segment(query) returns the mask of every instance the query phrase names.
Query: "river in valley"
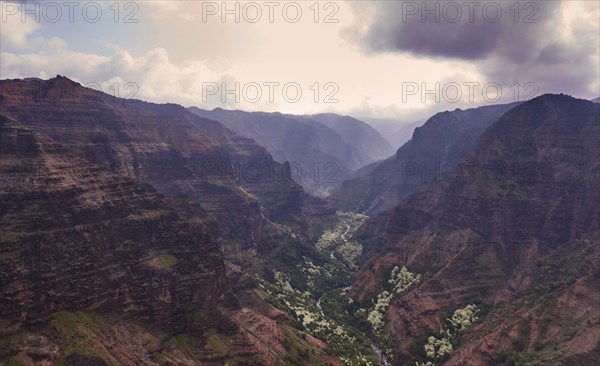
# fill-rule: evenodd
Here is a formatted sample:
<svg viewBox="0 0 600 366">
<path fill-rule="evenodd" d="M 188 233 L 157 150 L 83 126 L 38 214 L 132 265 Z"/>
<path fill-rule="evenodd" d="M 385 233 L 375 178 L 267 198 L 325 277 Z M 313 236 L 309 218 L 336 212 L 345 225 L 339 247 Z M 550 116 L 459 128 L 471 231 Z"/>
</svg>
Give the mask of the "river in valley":
<svg viewBox="0 0 600 366">
<path fill-rule="evenodd" d="M 381 366 L 391 366 L 391 365 L 384 353 L 380 350 L 376 343 L 369 337 L 366 334 L 362 333 L 369 342 L 371 348 L 378 358 Z M 321 303 L 321 299 L 320 297 L 316 303 L 316 307 L 318 308 L 320 314 L 324 319 L 328 319 L 324 313 Z"/>
</svg>

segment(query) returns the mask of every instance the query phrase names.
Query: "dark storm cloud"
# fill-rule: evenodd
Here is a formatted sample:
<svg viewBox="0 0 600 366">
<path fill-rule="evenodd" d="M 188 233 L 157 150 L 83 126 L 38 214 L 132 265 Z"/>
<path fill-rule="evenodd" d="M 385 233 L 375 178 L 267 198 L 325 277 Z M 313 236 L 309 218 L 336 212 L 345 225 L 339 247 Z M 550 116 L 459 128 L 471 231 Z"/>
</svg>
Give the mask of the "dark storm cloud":
<svg viewBox="0 0 600 366">
<path fill-rule="evenodd" d="M 600 20 L 584 26 L 575 22 L 566 29 L 563 20 L 564 4 L 559 1 L 393 1 L 373 3 L 373 17 L 365 24 L 359 24 L 349 34 L 367 53 L 398 52 L 412 54 L 420 57 L 463 60 L 475 63 L 483 74 L 505 86 L 516 82 L 536 81 L 542 92 L 597 93 L 599 72 L 598 66 Z M 574 33 L 574 39 L 565 40 L 565 32 Z"/>
<path fill-rule="evenodd" d="M 552 22 L 560 5 L 559 1 L 534 2 L 530 1 L 517 3 L 513 1 L 392 1 L 375 3 L 375 16 L 366 33 L 362 35 L 360 40 L 365 48 L 370 51 L 405 51 L 420 55 L 446 57 L 474 60 L 484 58 L 500 48 L 512 57 L 518 58 L 530 53 L 537 39 L 544 34 L 547 28 L 552 26 Z"/>
</svg>

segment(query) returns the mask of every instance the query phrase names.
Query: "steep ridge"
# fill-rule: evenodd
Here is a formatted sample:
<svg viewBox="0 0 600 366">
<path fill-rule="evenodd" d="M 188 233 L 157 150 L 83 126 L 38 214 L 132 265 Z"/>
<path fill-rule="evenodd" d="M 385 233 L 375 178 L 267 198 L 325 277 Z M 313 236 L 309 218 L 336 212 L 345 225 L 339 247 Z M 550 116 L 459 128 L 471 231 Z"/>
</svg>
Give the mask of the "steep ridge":
<svg viewBox="0 0 600 366">
<path fill-rule="evenodd" d="M 303 233 L 310 232 L 310 220 L 306 220 L 304 209 L 314 212 L 326 207 L 322 203 L 303 193 L 301 188 L 289 178 L 292 170 L 274 162 L 267 152 L 251 140 L 237 135 L 217 122 L 195 116 L 180 106 L 172 104 L 154 104 L 136 100 L 121 99 L 87 89 L 63 76 L 48 80 L 18 80 L 2 81 L 0 88 L 2 103 L 0 112 L 68 147 L 76 155 L 107 168 L 111 171 L 151 184 L 161 193 L 170 196 L 185 195 L 199 200 L 207 211 L 215 216 L 225 238 L 248 243 L 258 240 L 262 234 L 264 225 L 269 225 L 262 216 L 263 209 L 267 219 L 281 222 Z M 265 204 L 261 206 L 259 200 L 264 198 Z"/>
<path fill-rule="evenodd" d="M 297 255 L 299 246 L 334 214 L 323 201 L 306 195 L 287 174 L 285 165 L 275 163 L 262 147 L 233 133 L 218 122 L 196 117 L 182 107 L 118 99 L 85 88 L 62 76 L 46 81 L 36 79 L 0 81 L 0 115 L 2 126 L 2 204 L 0 214 L 2 225 L 0 276 L 2 280 L 2 324 L 0 362 L 118 365 L 144 364 L 153 365 L 221 365 L 227 362 L 243 362 L 249 365 L 272 365 L 304 355 L 313 364 L 338 361 L 324 355 L 324 344 L 292 327 L 288 315 L 268 305 L 258 293 L 252 275 Z M 243 163 L 267 167 L 263 174 L 245 175 Z"/>
<path fill-rule="evenodd" d="M 309 192 L 318 196 L 326 195 L 333 187 L 350 175 L 352 171 L 374 161 L 388 156 L 387 154 L 374 158 L 376 154 L 371 148 L 361 145 L 361 141 L 347 142 L 336 130 L 306 116 L 298 116 L 276 113 L 233 111 L 217 108 L 210 111 L 191 106 L 190 111 L 199 116 L 216 120 L 220 122 L 240 135 L 251 138 L 270 152 L 276 161 L 281 163 L 290 162 L 294 167 L 294 173 L 293 178 L 297 181 Z M 359 126 L 364 127 L 360 121 L 352 120 L 351 126 L 355 128 Z M 351 138 L 350 133 L 345 132 L 346 138 Z M 323 116 L 327 120 L 332 119 Z"/>
<path fill-rule="evenodd" d="M 476 365 L 525 363 L 551 365 L 596 365 L 600 357 L 600 274 L 600 250 L 597 244 L 600 239 L 600 105 L 563 95 L 544 95 L 516 107 L 505 114 L 485 132 L 472 151 L 462 162 L 460 176 L 412 196 L 390 213 L 387 223 L 367 223 L 357 236 L 371 245 L 351 292 L 363 302 L 378 292 L 391 267 L 398 265 L 423 276 L 419 285 L 392 299 L 387 314 L 386 328 L 399 365 L 416 360 L 449 365 L 465 364 Z M 447 336 L 449 343 L 440 342 L 440 329 L 460 329 L 444 317 L 465 315 L 468 304 L 474 304 L 479 314 L 462 325 L 474 324 L 469 331 Z"/>
<path fill-rule="evenodd" d="M 404 199 L 424 186 L 440 181 L 453 174 L 454 165 L 467 154 L 483 131 L 505 112 L 518 104 L 514 104 L 487 106 L 465 110 L 448 111 L 434 115 L 422 126 L 415 129 L 411 140 L 398 149 L 395 155 L 381 162 L 375 167 L 371 167 L 364 175 L 344 181 L 332 193 L 327 200 L 340 209 L 369 213 L 378 213 L 394 207 Z"/>
<path fill-rule="evenodd" d="M 600 110 L 598 104 L 561 95 L 545 95 L 502 112 L 483 108 L 436 115 L 425 130 L 415 131 L 413 153 L 426 152 L 426 144 L 444 146 L 420 157 L 418 170 L 410 173 L 417 188 L 402 203 L 371 218 L 338 211 L 335 226 L 320 230 L 332 222 L 332 211 L 323 200 L 306 195 L 291 177 L 291 165 L 275 163 L 265 149 L 214 121 L 195 116 L 182 107 L 118 99 L 86 89 L 63 77 L 44 81 L 37 79 L 0 81 L 1 180 L 0 295 L 0 364 L 128 365 L 339 364 L 332 354 L 346 362 L 385 362 L 385 356 L 395 364 L 502 364 L 596 365 L 600 354 L 600 248 Z M 426 168 L 444 162 L 454 169 L 440 178 Z M 370 175 L 385 161 L 361 168 Z"/>
</svg>

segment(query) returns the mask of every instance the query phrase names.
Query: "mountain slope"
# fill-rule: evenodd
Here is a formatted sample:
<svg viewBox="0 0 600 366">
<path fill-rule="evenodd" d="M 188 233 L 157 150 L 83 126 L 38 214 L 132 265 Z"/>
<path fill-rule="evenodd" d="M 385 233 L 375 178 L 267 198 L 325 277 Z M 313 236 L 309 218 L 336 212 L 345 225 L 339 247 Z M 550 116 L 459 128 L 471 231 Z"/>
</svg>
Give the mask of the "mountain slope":
<svg viewBox="0 0 600 366">
<path fill-rule="evenodd" d="M 376 161 L 387 158 L 393 154 L 394 150 L 388 142 L 372 127 L 366 123 L 349 116 L 344 116 L 328 113 L 303 116 L 305 118 L 319 122 L 329 127 L 338 133 L 346 144 L 354 147 L 357 151 L 356 164 L 361 167 Z"/>
<path fill-rule="evenodd" d="M 544 95 L 516 107 L 505 114 L 486 131 L 462 164 L 476 168 L 471 170 L 463 169 L 460 177 L 415 194 L 391 212 L 387 223 L 367 223 L 359 235 L 364 240 L 376 235 L 352 291 L 362 301 L 377 293 L 392 265 L 406 265 L 410 271 L 423 276 L 420 283 L 410 290 L 393 298 L 387 311 L 387 331 L 391 339 L 403 341 L 390 343 L 397 353 L 396 364 L 403 364 L 414 359 L 449 365 L 525 364 L 563 365 L 568 364 L 595 365 L 600 358 L 600 300 L 598 267 L 600 263 L 600 252 L 597 244 L 600 239 L 600 105 L 562 95 Z M 471 329 L 450 338 L 455 350 L 435 358 L 426 356 L 427 337 L 440 337 L 439 329 L 451 327 L 443 319 L 472 303 L 480 310 Z"/>
<path fill-rule="evenodd" d="M 393 207 L 404 199 L 424 186 L 445 179 L 453 174 L 453 164 L 464 157 L 484 130 L 505 112 L 518 104 L 487 106 L 473 109 L 439 113 L 430 118 L 424 125 L 415 129 L 411 140 L 398 149 L 395 155 L 383 161 L 362 176 L 344 181 L 328 198 L 333 205 L 341 209 L 370 213 L 377 213 Z"/>
<path fill-rule="evenodd" d="M 71 156 L 65 148 L 50 139 L 23 127 L 5 117 L 0 117 L 1 135 L 2 195 L 0 210 L 2 221 L 0 276 L 1 290 L 0 307 L 2 336 L 27 330 L 36 335 L 36 329 L 49 331 L 47 322 L 65 311 L 75 309 L 100 313 L 117 313 L 131 321 L 146 321 L 160 325 L 166 334 L 181 331 L 187 315 L 194 310 L 222 307 L 225 294 L 230 291 L 221 251 L 214 239 L 214 223 L 200 217 L 194 222 L 184 220 L 149 186 L 139 184 L 129 178 L 108 172 L 88 161 Z M 38 360 L 50 360 L 61 355 L 57 350 L 42 347 L 53 344 L 49 339 L 28 339 L 24 342 Z M 86 357 L 84 350 L 76 350 L 64 355 L 71 358 Z M 0 355 L 1 360 L 18 342 L 14 338 Z M 102 352 L 102 360 L 111 356 Z"/>
<path fill-rule="evenodd" d="M 306 190 L 317 196 L 322 196 L 326 194 L 336 185 L 350 175 L 352 171 L 376 160 L 377 154 L 383 154 L 379 159 L 388 155 L 375 148 L 362 145 L 363 140 L 357 140 L 353 137 L 361 134 L 352 131 L 357 128 L 366 129 L 362 122 L 351 119 L 352 132 L 348 130 L 343 134 L 354 142 L 348 142 L 333 129 L 306 116 L 285 115 L 280 113 L 249 112 L 224 110 L 219 108 L 209 111 L 191 107 L 190 111 L 199 116 L 219 121 L 240 135 L 251 138 L 270 152 L 275 160 L 281 163 L 290 162 L 294 167 L 294 179 L 300 183 Z M 337 126 L 339 122 L 337 118 L 321 116 Z M 370 133 L 376 132 L 369 129 Z"/>
<path fill-rule="evenodd" d="M 271 365 L 298 358 L 301 351 L 311 363 L 337 362 L 324 354 L 324 344 L 292 327 L 290 317 L 266 303 L 253 276 L 293 258 L 310 235 L 317 235 L 332 213 L 322 200 L 309 196 L 286 174 L 286 166 L 274 162 L 266 151 L 251 140 L 235 134 L 217 122 L 199 118 L 182 107 L 123 100 L 89 90 L 63 76 L 47 80 L 0 80 L 0 100 L 2 191 L 0 214 L 2 225 L 0 268 L 1 288 L 0 363 L 126 365 L 219 364 L 242 361 L 250 365 Z M 244 168 L 249 165 L 263 167 L 261 175 Z"/>
<path fill-rule="evenodd" d="M 303 232 L 310 231 L 303 210 L 313 203 L 317 207 L 323 205 L 302 192 L 302 188 L 288 178 L 290 169 L 274 162 L 266 151 L 249 139 L 238 136 L 218 122 L 197 117 L 180 106 L 172 104 L 155 104 L 132 100 L 119 99 L 87 89 L 61 76 L 47 81 L 35 80 L 3 81 L 0 88 L 2 100 L 0 112 L 68 147 L 72 153 L 119 174 L 152 184 L 160 193 L 170 196 L 184 195 L 198 199 L 206 210 L 216 217 L 224 236 L 249 243 L 260 236 L 261 198 L 265 200 L 263 207 L 267 218 L 289 225 Z"/>
</svg>

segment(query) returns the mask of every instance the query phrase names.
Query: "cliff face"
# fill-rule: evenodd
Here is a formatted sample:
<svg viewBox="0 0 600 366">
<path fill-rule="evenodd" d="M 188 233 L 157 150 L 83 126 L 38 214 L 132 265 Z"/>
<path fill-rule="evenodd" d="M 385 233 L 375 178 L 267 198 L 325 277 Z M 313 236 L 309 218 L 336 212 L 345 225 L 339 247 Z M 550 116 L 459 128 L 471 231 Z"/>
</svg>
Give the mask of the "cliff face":
<svg viewBox="0 0 600 366">
<path fill-rule="evenodd" d="M 1 283 L 16 291 L 2 291 L 11 301 L 1 308 L 17 312 L 1 319 L 11 321 L 17 316 L 21 320 L 44 315 L 70 304 L 85 307 L 117 307 L 123 310 L 144 308 L 148 316 L 189 304 L 216 304 L 225 291 L 223 261 L 218 247 L 205 226 L 184 221 L 177 222 L 177 214 L 167 206 L 151 187 L 139 184 L 128 178 L 107 172 L 89 162 L 72 156 L 60 145 L 32 131 L 14 124 L 6 118 L 2 118 L 2 204 L 4 265 L 11 269 L 3 268 L 2 275 L 9 277 Z M 174 266 L 166 267 L 161 265 L 160 256 L 173 257 Z M 29 299 L 32 303 L 14 303 L 18 298 Z M 72 276 L 74 268 L 85 269 L 77 276 Z M 77 289 L 87 289 L 87 296 L 82 296 Z M 126 268 L 136 275 L 125 277 Z M 199 271 L 187 274 L 191 267 Z M 29 281 L 24 293 L 21 286 Z"/>
<path fill-rule="evenodd" d="M 225 238 L 251 244 L 258 241 L 268 223 L 265 218 L 285 224 L 303 232 L 310 232 L 311 221 L 306 219 L 304 210 L 317 211 L 325 206 L 303 193 L 302 189 L 289 177 L 291 169 L 274 162 L 266 150 L 249 139 L 237 135 L 219 123 L 195 116 L 181 106 L 170 104 L 159 105 L 135 100 L 118 99 L 86 88 L 64 77 L 58 77 L 47 81 L 35 80 L 15 80 L 3 81 L 0 89 L 2 101 L 0 112 L 68 147 L 71 153 L 114 172 L 151 185 L 159 192 L 168 196 L 184 195 L 198 200 L 204 209 L 214 216 Z M 332 213 L 325 208 L 323 216 Z M 265 201 L 261 208 L 260 199 Z"/>
<path fill-rule="evenodd" d="M 306 235 L 332 212 L 323 201 L 308 197 L 296 183 L 284 176 L 286 167 L 274 162 L 264 149 L 215 122 L 194 116 L 182 107 L 116 99 L 105 94 L 99 94 L 65 78 L 59 77 L 49 80 L 6 80 L 0 82 L 1 173 L 0 304 L 0 362 L 32 364 L 155 365 L 218 365 L 241 360 L 252 365 L 273 365 L 285 357 L 312 350 L 312 360 L 322 356 L 324 344 L 305 337 L 287 324 L 287 316 L 271 307 L 253 292 L 252 267 L 238 267 L 235 263 L 260 264 L 261 247 L 276 244 L 285 252 L 289 236 L 287 227 Z M 263 167 L 262 176 L 241 170 L 244 163 Z"/>
<path fill-rule="evenodd" d="M 388 313 L 389 321 L 387 329 L 393 339 L 403 340 L 393 344 L 399 355 L 398 364 L 420 357 L 421 342 L 444 326 L 443 317 L 471 302 L 485 310 L 471 331 L 459 338 L 457 349 L 440 363 L 482 365 L 509 362 L 538 362 L 555 365 L 572 364 L 591 365 L 597 362 L 599 355 L 600 316 L 598 267 L 599 263 L 600 215 L 600 109 L 597 104 L 561 95 L 545 95 L 516 107 L 505 114 L 484 133 L 473 150 L 463 161 L 464 168 L 458 178 L 413 195 L 388 215 L 388 221 L 383 226 L 372 223 L 364 227 L 361 236 L 367 238 L 379 230 L 380 236 L 373 246 L 353 288 L 354 295 L 363 299 L 372 296 L 381 286 L 380 280 L 393 265 L 406 265 L 412 271 L 425 276 L 420 285 L 392 300 Z"/>
<path fill-rule="evenodd" d="M 182 220 L 150 186 L 138 184 L 131 179 L 108 172 L 85 160 L 73 156 L 59 144 L 2 116 L 0 121 L 1 134 L 2 198 L 1 202 L 2 232 L 0 243 L 2 250 L 0 315 L 2 336 L 13 334 L 48 320 L 51 314 L 68 309 L 94 309 L 100 311 L 117 312 L 126 318 L 156 322 L 168 329 L 176 328 L 191 308 L 201 309 L 221 305 L 228 288 L 221 251 L 211 235 L 210 222 L 202 223 Z"/>
<path fill-rule="evenodd" d="M 343 209 L 369 213 L 379 213 L 394 207 L 408 196 L 424 187 L 446 179 L 453 174 L 454 165 L 462 159 L 471 149 L 483 131 L 516 104 L 480 107 L 476 109 L 448 111 L 434 115 L 422 126 L 415 129 L 411 140 L 398 149 L 395 155 L 367 169 L 364 174 L 342 182 L 327 199 L 336 207 Z"/>
</svg>

